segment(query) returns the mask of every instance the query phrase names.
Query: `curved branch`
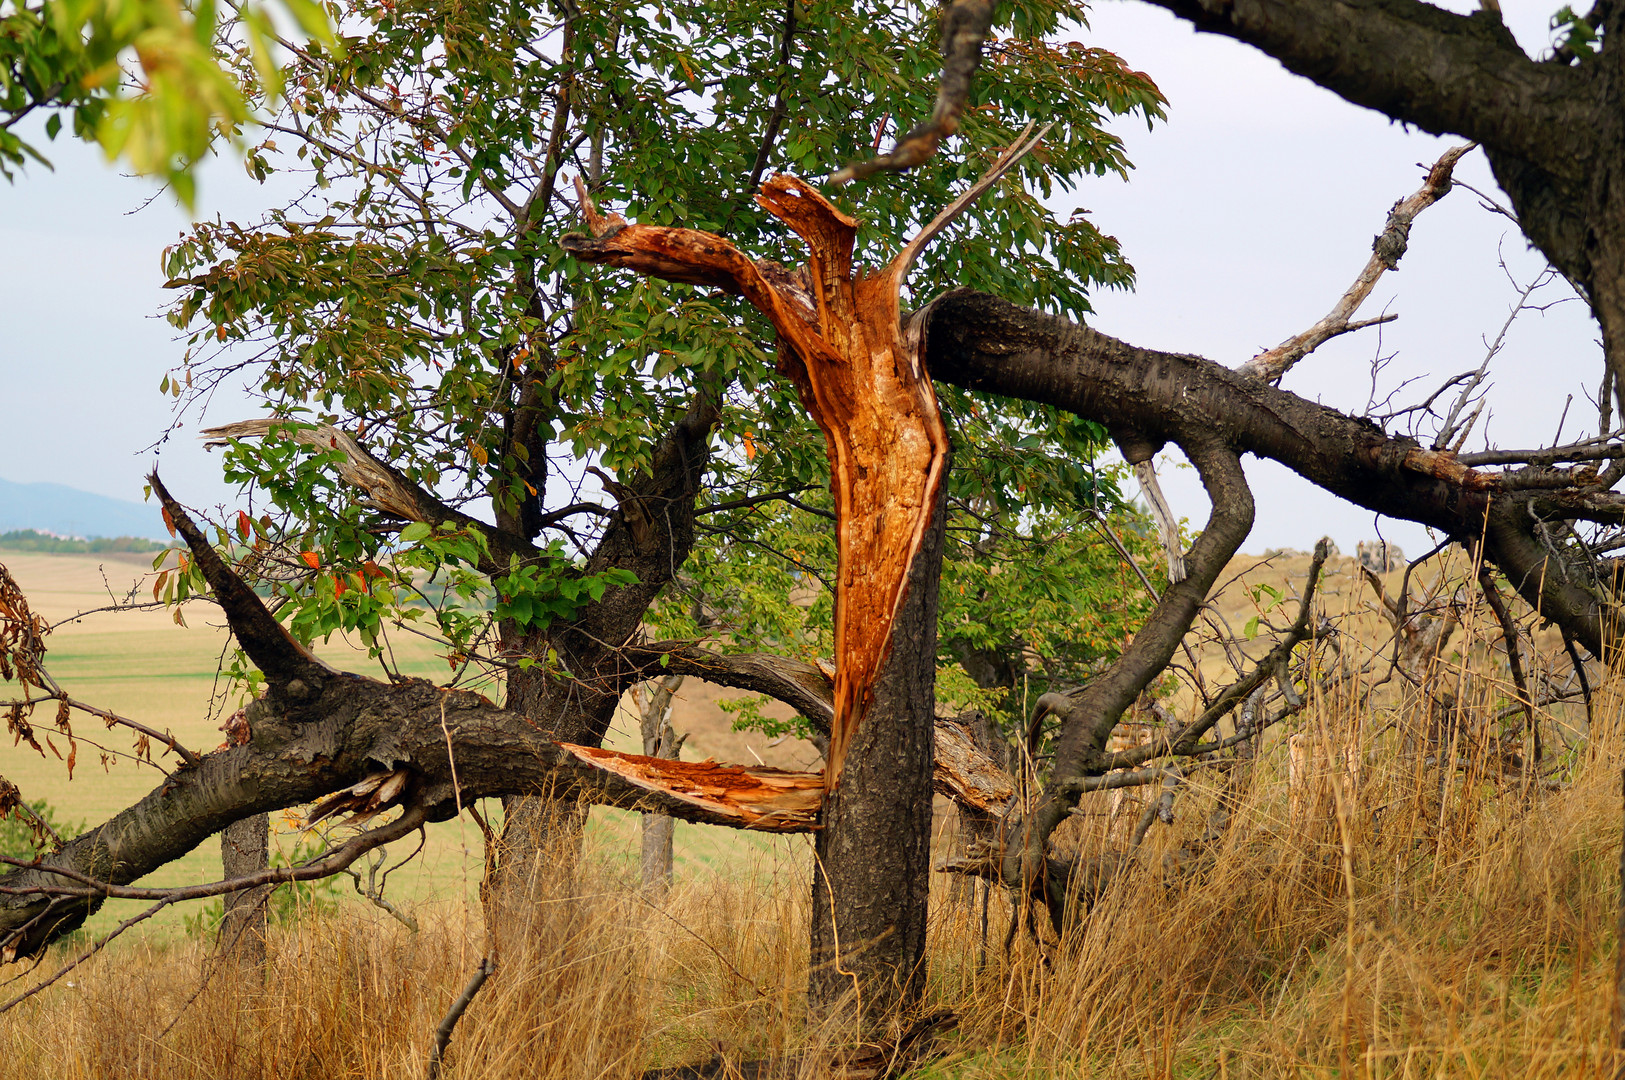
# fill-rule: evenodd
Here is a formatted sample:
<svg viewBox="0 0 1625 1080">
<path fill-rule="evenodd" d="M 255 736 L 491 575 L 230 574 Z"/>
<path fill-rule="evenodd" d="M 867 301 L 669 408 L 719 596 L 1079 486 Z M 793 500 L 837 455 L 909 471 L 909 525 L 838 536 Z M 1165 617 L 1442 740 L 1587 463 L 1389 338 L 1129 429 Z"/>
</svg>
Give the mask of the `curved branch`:
<svg viewBox="0 0 1625 1080">
<path fill-rule="evenodd" d="M 1562 625 L 1595 655 L 1625 637 L 1625 614 L 1585 567 L 1568 565 L 1545 549 L 1534 533 L 1538 515 L 1617 520 L 1620 510 L 1612 494 L 1580 485 L 1553 491 L 1517 491 L 1517 475 L 1467 469 L 1452 453 L 1425 450 L 1413 438 L 1389 436 L 1368 420 L 1350 416 L 1257 381 L 1200 357 L 1138 348 L 1056 316 L 1041 314 L 972 290 L 955 290 L 931 302 L 923 312 L 925 361 L 933 376 L 959 386 L 1053 405 L 1150 443 L 1213 441 L 1277 461 L 1326 491 L 1381 514 L 1432 526 L 1448 535 L 1469 540 L 1486 535 L 1486 556 L 1501 567 L 1520 594 L 1546 617 Z"/>
<path fill-rule="evenodd" d="M 1231 37 L 1255 46 L 1293 71 L 1355 103 L 1438 135 L 1458 134 L 1564 177 L 1583 178 L 1596 141 L 1590 72 L 1536 61 L 1525 54 L 1502 23 L 1497 9 L 1458 15 L 1417 0 L 1149 0 L 1204 31 Z"/>
<path fill-rule="evenodd" d="M 833 174 L 827 183 L 836 186 L 883 171 L 902 171 L 922 164 L 933 156 L 943 140 L 957 131 L 970 95 L 971 78 L 980 62 L 983 48 L 991 30 L 995 6 L 992 0 L 953 0 L 944 11 L 940 49 L 943 61 L 938 93 L 931 118 L 901 137 L 891 153 L 865 161 L 853 163 Z"/>
<path fill-rule="evenodd" d="M 1066 816 L 1081 792 L 1072 787 L 1076 778 L 1104 772 L 1110 765 L 1104 748 L 1111 731 L 1125 711 L 1168 664 L 1218 578 L 1253 527 L 1254 503 L 1235 451 L 1211 438 L 1181 443 L 1201 477 L 1212 504 L 1209 521 L 1187 555 L 1187 579 L 1171 584 L 1118 660 L 1074 699 L 1064 720 L 1049 779 L 1026 833 L 1018 863 L 1008 867 L 1007 880 L 1030 881 L 1042 866 L 1048 836 Z"/>
</svg>

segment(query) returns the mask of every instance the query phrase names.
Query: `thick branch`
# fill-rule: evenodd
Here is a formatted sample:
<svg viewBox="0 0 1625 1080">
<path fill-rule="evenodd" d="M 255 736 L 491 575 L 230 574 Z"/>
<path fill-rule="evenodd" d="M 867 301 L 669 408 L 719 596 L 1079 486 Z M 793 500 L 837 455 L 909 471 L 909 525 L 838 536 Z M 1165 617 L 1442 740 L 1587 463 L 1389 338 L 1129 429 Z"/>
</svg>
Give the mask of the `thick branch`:
<svg viewBox="0 0 1625 1080">
<path fill-rule="evenodd" d="M 1044 846 L 1051 831 L 1063 820 L 1079 794 L 1072 786 L 1077 778 L 1106 771 L 1111 765 L 1103 749 L 1112 729 L 1149 683 L 1164 671 L 1218 577 L 1252 529 L 1254 504 L 1235 452 L 1215 440 L 1192 441 L 1182 445 L 1198 469 L 1212 505 L 1209 521 L 1187 555 L 1188 578 L 1170 585 L 1120 658 L 1075 698 L 1063 724 L 1045 792 L 1031 820 L 1019 866 L 1011 866 L 1010 881 L 1028 881 L 1042 864 Z"/>
<path fill-rule="evenodd" d="M 1469 470 L 1448 453 L 1428 451 L 1411 438 L 1388 436 L 1373 424 L 1257 382 L 1199 357 L 1137 348 L 1073 323 L 965 289 L 935 299 L 924 312 L 926 365 L 935 377 L 971 389 L 1050 404 L 1117 430 L 1133 430 L 1150 443 L 1213 440 L 1279 462 L 1325 490 L 1381 514 L 1429 525 L 1451 536 L 1470 540 L 1487 533 L 1487 557 L 1500 566 L 1521 595 L 1599 656 L 1606 642 L 1625 638 L 1625 620 L 1604 590 L 1585 586 L 1583 568 L 1560 565 L 1536 537 L 1532 514 L 1593 518 L 1616 514 L 1611 494 L 1577 486 L 1553 491 L 1518 491 L 1505 474 Z"/>
<path fill-rule="evenodd" d="M 1353 102 L 1438 135 L 1458 134 L 1562 176 L 1583 176 L 1593 143 L 1589 74 L 1579 69 L 1540 63 L 1525 55 L 1501 21 L 1497 9 L 1458 15 L 1416 0 L 1151 0 L 1201 29 L 1251 43 L 1293 71 Z"/>
<path fill-rule="evenodd" d="M 317 691 L 334 672 L 289 635 L 241 578 L 232 572 L 176 500 L 172 497 L 155 473 L 147 478 L 171 522 L 185 541 L 227 616 L 240 644 L 253 662 L 266 675 L 274 691 L 298 703 Z"/>
</svg>

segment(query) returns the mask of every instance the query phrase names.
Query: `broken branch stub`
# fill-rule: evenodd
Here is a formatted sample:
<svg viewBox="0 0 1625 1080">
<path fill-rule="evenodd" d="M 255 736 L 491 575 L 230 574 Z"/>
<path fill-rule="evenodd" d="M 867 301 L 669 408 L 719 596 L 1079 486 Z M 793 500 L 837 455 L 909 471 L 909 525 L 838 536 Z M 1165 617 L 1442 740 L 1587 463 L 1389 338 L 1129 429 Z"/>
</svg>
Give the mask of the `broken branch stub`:
<svg viewBox="0 0 1625 1080">
<path fill-rule="evenodd" d="M 853 250 L 858 224 L 801 180 L 780 174 L 764 184 L 757 203 L 795 231 L 809 247 L 809 264 L 794 270 L 748 258 L 724 238 L 687 229 L 622 224 L 617 218 L 601 218 L 581 189 L 582 208 L 595 235 L 564 237 L 564 248 L 580 260 L 621 267 L 670 280 L 714 286 L 741 295 L 769 319 L 780 336 L 780 369 L 796 387 L 805 408 L 825 433 L 837 514 L 839 557 L 835 619 L 837 669 L 826 784 L 831 791 L 839 780 L 848 746 L 863 720 L 890 650 L 894 626 L 905 599 L 909 570 L 925 539 L 945 480 L 949 444 L 932 385 L 921 364 L 917 335 L 904 331 L 898 294 L 916 246 L 877 272 L 853 267 Z"/>
</svg>

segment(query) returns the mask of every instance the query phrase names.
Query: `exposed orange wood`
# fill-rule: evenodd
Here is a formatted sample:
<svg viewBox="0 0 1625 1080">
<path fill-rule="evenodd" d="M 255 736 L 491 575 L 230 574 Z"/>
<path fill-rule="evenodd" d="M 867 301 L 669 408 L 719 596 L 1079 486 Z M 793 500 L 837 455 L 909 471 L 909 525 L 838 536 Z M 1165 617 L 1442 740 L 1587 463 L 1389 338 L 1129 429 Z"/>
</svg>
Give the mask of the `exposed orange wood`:
<svg viewBox="0 0 1625 1080">
<path fill-rule="evenodd" d="M 561 742 L 560 747 L 594 767 L 619 776 L 641 788 L 665 794 L 718 815 L 736 819 L 742 827 L 765 831 L 804 832 L 814 825 L 825 794 L 822 774 L 718 763 L 714 761 L 687 762 L 623 753 Z"/>
<path fill-rule="evenodd" d="M 599 215 L 578 179 L 577 191 L 592 237 L 565 236 L 562 246 L 581 260 L 618 266 L 665 279 L 720 288 L 741 295 L 769 319 L 780 337 L 780 371 L 797 386 L 803 404 L 825 434 L 836 507 L 839 558 L 835 607 L 834 714 L 827 757 L 826 789 L 833 790 L 889 654 L 911 567 L 920 550 L 945 479 L 950 446 L 930 378 L 922 367 L 918 325 L 903 323 L 899 293 L 914 259 L 949 223 L 1036 145 L 1048 128 L 1029 141 L 1030 125 L 982 178 L 927 224 L 887 265 L 873 272 L 854 267 L 853 253 L 858 224 L 802 180 L 779 174 L 765 183 L 756 202 L 795 231 L 808 247 L 808 262 L 798 270 L 751 260 L 724 238 L 695 230 L 627 224 L 622 217 Z"/>
<path fill-rule="evenodd" d="M 826 776 L 830 789 L 838 780 L 847 748 L 869 704 L 872 686 L 887 656 L 896 614 L 901 606 L 909 568 L 923 538 L 944 476 L 949 444 L 931 383 L 920 364 L 917 341 L 904 333 L 898 293 L 915 246 L 880 271 L 854 270 L 853 250 L 858 224 L 801 181 L 781 174 L 768 181 L 757 201 L 799 235 L 810 249 L 807 266 L 797 270 L 752 261 L 724 238 L 686 229 L 631 225 L 589 214 L 596 238 L 566 237 L 565 248 L 584 260 L 608 263 L 666 279 L 718 287 L 742 295 L 768 317 L 781 337 L 781 371 L 796 385 L 806 408 L 826 435 L 836 507 L 839 556 L 835 610 L 835 698 Z"/>
</svg>

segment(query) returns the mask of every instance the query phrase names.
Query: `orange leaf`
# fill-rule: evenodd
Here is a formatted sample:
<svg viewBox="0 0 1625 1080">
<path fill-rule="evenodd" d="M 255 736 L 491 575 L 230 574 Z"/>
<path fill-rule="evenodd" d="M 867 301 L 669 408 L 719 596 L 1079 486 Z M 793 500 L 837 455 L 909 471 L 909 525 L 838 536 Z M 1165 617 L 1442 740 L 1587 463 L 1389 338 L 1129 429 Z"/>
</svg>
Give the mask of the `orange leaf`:
<svg viewBox="0 0 1625 1080">
<path fill-rule="evenodd" d="M 747 430 L 743 435 L 743 439 L 747 460 L 753 460 L 756 455 L 757 451 L 754 441 L 753 432 Z"/>
<path fill-rule="evenodd" d="M 247 540 L 251 531 L 251 520 L 245 512 L 240 510 L 237 517 L 237 529 L 240 539 Z"/>
<path fill-rule="evenodd" d="M 162 517 L 169 534 L 173 538 L 176 534 L 176 529 L 171 515 L 167 507 L 161 507 Z"/>
<path fill-rule="evenodd" d="M 313 551 L 305 551 L 300 554 L 302 559 L 311 569 L 318 569 L 320 566 L 320 559 L 317 553 Z"/>
<path fill-rule="evenodd" d="M 335 575 L 334 578 L 335 597 L 342 597 L 349 587 L 343 576 Z"/>
</svg>

